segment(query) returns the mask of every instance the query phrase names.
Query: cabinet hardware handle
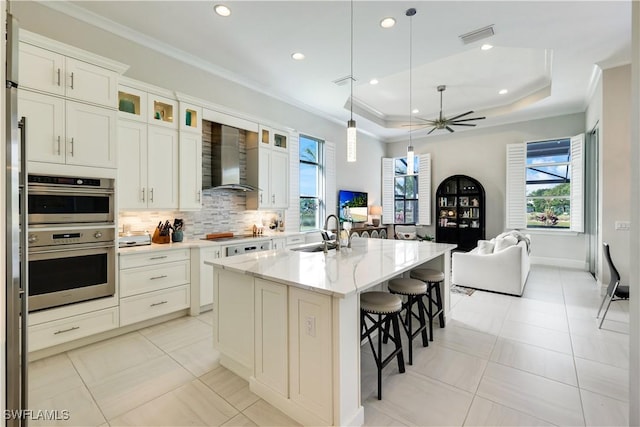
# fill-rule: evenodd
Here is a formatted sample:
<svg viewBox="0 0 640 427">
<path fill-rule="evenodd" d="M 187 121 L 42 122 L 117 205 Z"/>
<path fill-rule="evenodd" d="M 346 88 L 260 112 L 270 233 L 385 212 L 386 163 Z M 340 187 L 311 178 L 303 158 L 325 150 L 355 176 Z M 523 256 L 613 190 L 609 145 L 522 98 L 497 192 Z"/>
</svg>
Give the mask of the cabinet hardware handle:
<svg viewBox="0 0 640 427">
<path fill-rule="evenodd" d="M 58 134 L 57 141 L 57 155 L 60 155 L 61 153 L 61 138 Z"/>
<path fill-rule="evenodd" d="M 272 203 L 275 204 L 275 194 L 273 194 L 272 197 Z"/>
<path fill-rule="evenodd" d="M 72 71 L 71 76 L 71 89 L 74 89 L 74 74 Z"/>
<path fill-rule="evenodd" d="M 81 327 L 77 326 L 75 326 L 68 329 L 62 330 L 61 330 L 54 332 L 54 336 L 55 335 L 68 332 L 79 329 Z"/>
<path fill-rule="evenodd" d="M 142 202 L 145 202 L 145 188 L 142 188 Z"/>
<path fill-rule="evenodd" d="M 262 203 L 263 202 L 262 193 L 260 193 L 260 203 Z"/>
<path fill-rule="evenodd" d="M 156 303 L 151 304 L 150 307 L 158 306 L 164 304 L 168 303 L 168 301 L 164 300 L 166 301 L 163 301 Z"/>
<path fill-rule="evenodd" d="M 167 256 L 157 256 L 155 257 L 151 257 L 150 260 L 154 260 L 163 259 L 167 258 Z"/>
<path fill-rule="evenodd" d="M 150 190 L 150 202 L 154 203 L 154 190 L 152 187 Z"/>
<path fill-rule="evenodd" d="M 201 190 L 198 190 L 197 193 L 197 201 L 200 202 L 201 200 Z"/>
<path fill-rule="evenodd" d="M 57 70 L 57 85 L 60 86 L 61 86 L 61 70 L 59 67 Z"/>
<path fill-rule="evenodd" d="M 74 138 L 72 137 L 70 142 L 71 146 L 70 154 L 73 158 L 74 154 Z"/>
<path fill-rule="evenodd" d="M 155 276 L 150 278 L 150 280 L 155 280 L 165 278 L 169 276 L 166 275 L 162 275 L 158 276 Z"/>
</svg>

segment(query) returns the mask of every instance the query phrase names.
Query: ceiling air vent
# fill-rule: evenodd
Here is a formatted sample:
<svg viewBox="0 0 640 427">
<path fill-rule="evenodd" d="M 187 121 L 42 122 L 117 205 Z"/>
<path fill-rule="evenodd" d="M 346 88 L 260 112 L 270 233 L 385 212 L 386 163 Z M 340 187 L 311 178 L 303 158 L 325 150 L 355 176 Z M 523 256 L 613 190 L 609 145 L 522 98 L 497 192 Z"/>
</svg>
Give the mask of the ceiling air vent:
<svg viewBox="0 0 640 427">
<path fill-rule="evenodd" d="M 344 86 L 350 83 L 350 81 L 352 78 L 351 74 L 346 76 L 342 77 L 335 80 L 332 82 L 338 86 Z M 358 80 L 354 78 L 353 77 L 353 81 L 355 82 Z"/>
<path fill-rule="evenodd" d="M 459 36 L 464 44 L 469 44 L 479 40 L 493 36 L 494 34 L 493 24 L 488 26 L 475 30 Z"/>
</svg>

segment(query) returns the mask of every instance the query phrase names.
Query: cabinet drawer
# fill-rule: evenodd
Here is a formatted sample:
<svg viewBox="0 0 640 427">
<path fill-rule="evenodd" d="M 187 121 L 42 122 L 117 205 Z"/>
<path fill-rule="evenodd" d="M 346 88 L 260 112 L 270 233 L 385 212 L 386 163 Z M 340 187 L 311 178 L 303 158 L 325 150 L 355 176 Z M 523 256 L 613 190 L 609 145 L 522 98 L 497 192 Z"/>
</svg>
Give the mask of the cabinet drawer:
<svg viewBox="0 0 640 427">
<path fill-rule="evenodd" d="M 156 317 L 189 307 L 190 300 L 189 285 L 184 285 L 176 287 L 125 298 L 120 300 L 120 322 L 121 326 L 136 323 L 148 319 Z"/>
<path fill-rule="evenodd" d="M 304 244 L 306 240 L 304 235 L 295 235 L 293 236 L 288 236 L 286 239 L 286 245 L 288 246 L 300 244 Z"/>
<path fill-rule="evenodd" d="M 158 266 L 150 266 L 127 269 L 120 271 L 120 296 L 125 297 L 158 290 L 180 285 L 186 284 L 190 282 L 190 265 L 189 261 L 179 261 Z"/>
<path fill-rule="evenodd" d="M 190 254 L 189 249 L 178 249 L 180 250 L 160 251 L 151 251 L 143 253 L 129 254 L 120 253 L 120 269 L 124 269 L 165 263 L 190 259 Z"/>
<path fill-rule="evenodd" d="M 33 351 L 67 342 L 119 327 L 118 326 L 118 306 L 106 309 L 88 313 L 28 327 L 29 339 L 29 351 Z"/>
</svg>

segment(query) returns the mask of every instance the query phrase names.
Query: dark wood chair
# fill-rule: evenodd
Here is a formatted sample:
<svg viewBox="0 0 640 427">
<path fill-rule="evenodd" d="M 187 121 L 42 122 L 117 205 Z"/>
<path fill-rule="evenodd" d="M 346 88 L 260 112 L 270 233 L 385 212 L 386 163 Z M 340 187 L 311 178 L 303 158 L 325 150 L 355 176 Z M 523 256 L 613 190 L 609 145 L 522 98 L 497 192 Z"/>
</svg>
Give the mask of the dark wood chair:
<svg viewBox="0 0 640 427">
<path fill-rule="evenodd" d="M 598 319 L 605 303 L 608 300 L 607 304 L 599 325 L 599 329 L 601 328 L 612 301 L 629 300 L 629 286 L 620 285 L 620 275 L 611 258 L 609 245 L 607 243 L 603 243 L 604 255 L 610 270 L 610 282 L 597 314 Z"/>
</svg>

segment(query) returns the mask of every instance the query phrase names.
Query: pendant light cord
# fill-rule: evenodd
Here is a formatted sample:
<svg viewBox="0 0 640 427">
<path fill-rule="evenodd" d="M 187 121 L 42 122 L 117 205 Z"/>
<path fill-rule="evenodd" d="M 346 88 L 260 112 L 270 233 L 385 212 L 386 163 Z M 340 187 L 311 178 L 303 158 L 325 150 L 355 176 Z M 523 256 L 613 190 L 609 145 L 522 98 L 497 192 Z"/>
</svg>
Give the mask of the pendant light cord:
<svg viewBox="0 0 640 427">
<path fill-rule="evenodd" d="M 413 112 L 412 105 L 412 34 L 413 32 L 412 27 L 413 15 L 410 15 L 410 40 L 409 47 L 410 47 L 409 51 L 410 55 L 409 56 L 410 76 L 409 85 L 410 91 L 409 95 L 410 107 L 410 124 L 409 128 L 410 138 L 410 146 L 412 146 L 412 116 Z"/>
<path fill-rule="evenodd" d="M 350 78 L 350 90 L 351 94 L 350 99 L 350 114 L 351 122 L 353 119 L 353 83 L 354 79 L 353 72 L 353 35 L 354 31 L 353 8 L 353 0 L 351 0 L 351 19 L 350 50 L 351 65 Z"/>
</svg>

